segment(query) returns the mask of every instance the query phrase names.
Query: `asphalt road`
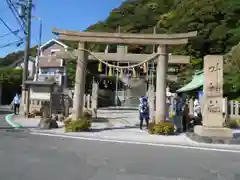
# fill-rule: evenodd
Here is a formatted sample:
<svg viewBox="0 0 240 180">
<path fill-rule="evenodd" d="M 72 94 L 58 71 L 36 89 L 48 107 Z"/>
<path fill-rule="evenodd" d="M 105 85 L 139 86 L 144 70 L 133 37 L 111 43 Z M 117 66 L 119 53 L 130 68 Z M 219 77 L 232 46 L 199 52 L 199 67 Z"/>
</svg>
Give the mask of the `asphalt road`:
<svg viewBox="0 0 240 180">
<path fill-rule="evenodd" d="M 240 180 L 240 153 L 205 151 L 189 149 L 183 149 L 167 147 L 157 147 L 141 145 L 125 144 L 92 141 L 68 139 L 35 135 L 31 135 L 27 130 L 17 131 L 9 130 L 4 120 L 4 116 L 0 114 L 0 175 L 1 179 L 18 180 L 111 180 L 172 180 L 176 179 L 181 180 Z"/>
</svg>

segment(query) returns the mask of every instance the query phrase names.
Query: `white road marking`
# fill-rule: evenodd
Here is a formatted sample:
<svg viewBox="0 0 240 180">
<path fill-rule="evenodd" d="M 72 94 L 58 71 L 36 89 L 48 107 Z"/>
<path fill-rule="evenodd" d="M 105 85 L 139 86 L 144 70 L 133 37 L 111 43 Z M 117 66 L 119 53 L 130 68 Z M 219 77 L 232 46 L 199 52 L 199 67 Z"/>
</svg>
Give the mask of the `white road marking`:
<svg viewBox="0 0 240 180">
<path fill-rule="evenodd" d="M 13 114 L 8 114 L 10 115 L 5 116 L 5 121 L 10 125 L 15 128 L 19 127 L 15 125 L 10 119 L 11 116 L 13 116 Z"/>
<path fill-rule="evenodd" d="M 152 146 L 165 147 L 179 148 L 186 149 L 200 150 L 207 151 L 228 152 L 233 153 L 240 153 L 240 150 L 229 149 L 217 148 L 200 147 L 185 145 L 166 144 L 154 143 L 141 142 L 137 142 L 121 140 L 102 139 L 100 138 L 82 137 L 80 137 L 65 135 L 53 134 L 37 132 L 31 132 L 30 134 L 36 135 L 40 135 L 54 137 L 69 138 L 74 139 L 87 140 L 105 142 L 109 142 L 127 144 L 144 145 Z"/>
</svg>

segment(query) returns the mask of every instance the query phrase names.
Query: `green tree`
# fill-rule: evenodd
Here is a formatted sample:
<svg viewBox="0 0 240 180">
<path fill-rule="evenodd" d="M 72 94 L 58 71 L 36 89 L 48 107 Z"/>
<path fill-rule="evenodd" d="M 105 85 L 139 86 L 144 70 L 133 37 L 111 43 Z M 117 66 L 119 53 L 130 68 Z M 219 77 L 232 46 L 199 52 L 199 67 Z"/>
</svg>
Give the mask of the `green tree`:
<svg viewBox="0 0 240 180">
<path fill-rule="evenodd" d="M 0 67 L 7 66 L 15 62 L 16 61 L 17 61 L 24 56 L 24 51 L 17 51 L 19 52 L 14 52 L 9 54 L 3 58 L 0 58 Z M 36 47 L 34 47 L 30 49 L 30 56 L 31 56 L 35 57 L 37 52 L 37 51 Z"/>
<path fill-rule="evenodd" d="M 240 69 L 240 42 L 238 45 L 234 46 L 231 50 L 225 57 L 224 71 L 225 77 L 225 92 L 230 96 L 233 98 L 239 97 L 240 91 L 240 73 L 239 75 Z"/>
<path fill-rule="evenodd" d="M 0 68 L 0 83 L 3 84 L 5 83 L 10 84 L 19 84 L 19 86 L 22 82 L 22 69 L 18 69 L 6 68 Z"/>
</svg>

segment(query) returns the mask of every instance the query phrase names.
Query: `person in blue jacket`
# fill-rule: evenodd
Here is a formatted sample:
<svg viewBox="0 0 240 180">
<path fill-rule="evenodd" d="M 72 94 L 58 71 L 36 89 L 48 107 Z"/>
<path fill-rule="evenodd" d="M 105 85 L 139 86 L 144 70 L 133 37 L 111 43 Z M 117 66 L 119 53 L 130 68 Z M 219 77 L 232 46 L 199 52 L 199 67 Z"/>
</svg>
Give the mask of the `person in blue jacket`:
<svg viewBox="0 0 240 180">
<path fill-rule="evenodd" d="M 140 98 L 139 111 L 140 124 L 140 128 L 141 130 L 143 126 L 143 122 L 145 119 L 146 125 L 147 129 L 148 128 L 149 122 L 149 106 L 147 97 L 143 96 Z"/>
</svg>

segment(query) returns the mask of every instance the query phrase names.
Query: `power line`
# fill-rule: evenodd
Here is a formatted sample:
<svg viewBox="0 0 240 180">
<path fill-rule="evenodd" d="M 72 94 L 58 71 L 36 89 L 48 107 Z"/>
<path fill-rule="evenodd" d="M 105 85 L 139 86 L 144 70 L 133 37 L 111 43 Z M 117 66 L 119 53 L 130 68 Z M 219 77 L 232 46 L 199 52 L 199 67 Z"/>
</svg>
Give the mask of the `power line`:
<svg viewBox="0 0 240 180">
<path fill-rule="evenodd" d="M 22 26 L 23 24 L 25 28 L 26 26 L 26 21 L 25 23 L 24 18 L 22 18 L 20 13 L 17 9 L 16 7 L 12 1 L 13 0 L 8 0 L 13 8 L 16 14 L 16 15 L 19 19 L 19 21 L 22 21 Z M 18 4 L 17 3 L 17 5 L 18 5 Z"/>
<path fill-rule="evenodd" d="M 25 34 L 25 29 L 23 25 L 25 25 L 25 23 L 21 18 L 20 20 L 20 15 L 16 8 L 12 2 L 11 0 L 6 0 L 7 4 L 8 4 L 9 8 L 11 11 L 13 15 L 17 21 L 18 23 L 24 31 Z"/>
<path fill-rule="evenodd" d="M 15 45 L 18 47 L 23 44 L 23 41 L 22 40 L 18 40 L 4 45 L 1 45 L 0 48 L 5 48 L 10 46 Z"/>
<path fill-rule="evenodd" d="M 12 32 L 11 32 L 4 34 L 0 36 L 0 38 L 3 38 L 7 36 L 12 34 Z M 13 31 L 15 35 L 16 34 L 20 32 L 20 29 Z"/>
<path fill-rule="evenodd" d="M 21 40 L 23 39 L 15 33 L 14 32 L 6 23 L 0 16 L 0 20 L 4 25 L 10 32 Z"/>
</svg>

